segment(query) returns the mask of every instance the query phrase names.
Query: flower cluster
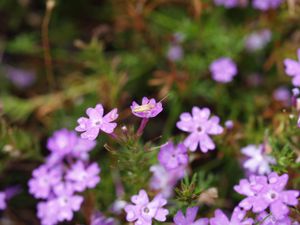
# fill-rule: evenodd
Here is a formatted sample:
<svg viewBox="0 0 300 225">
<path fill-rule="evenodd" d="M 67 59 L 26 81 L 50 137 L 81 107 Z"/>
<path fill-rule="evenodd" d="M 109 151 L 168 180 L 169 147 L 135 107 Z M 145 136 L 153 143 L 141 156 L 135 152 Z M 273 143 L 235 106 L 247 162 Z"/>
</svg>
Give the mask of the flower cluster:
<svg viewBox="0 0 300 225">
<path fill-rule="evenodd" d="M 242 195 L 247 196 L 239 204 L 240 207 L 246 210 L 251 210 L 255 213 L 263 213 L 268 207 L 276 220 L 280 220 L 285 218 L 288 214 L 289 210 L 288 206 L 297 206 L 298 202 L 299 191 L 293 190 L 285 190 L 285 187 L 288 181 L 288 175 L 284 174 L 280 176 L 277 173 L 273 172 L 266 176 L 257 176 L 253 175 L 248 179 L 242 179 L 239 184 L 234 187 L 235 191 Z"/>
<path fill-rule="evenodd" d="M 94 147 L 96 143 L 93 141 L 85 140 L 78 137 L 75 132 L 64 129 L 54 132 L 53 136 L 48 139 L 47 146 L 51 153 L 44 164 L 35 169 L 32 173 L 32 178 L 28 181 L 29 191 L 35 198 L 45 200 L 38 203 L 37 210 L 37 215 L 41 220 L 41 224 L 46 225 L 53 225 L 65 220 L 70 221 L 73 217 L 74 212 L 79 210 L 83 201 L 83 197 L 78 194 L 89 188 L 94 188 L 100 181 L 99 172 L 100 174 L 100 169 L 96 163 L 90 163 L 89 160 L 88 154 Z"/>
<path fill-rule="evenodd" d="M 152 224 L 152 220 L 154 219 L 158 221 L 165 221 L 168 214 L 169 213 L 167 209 L 163 208 L 167 203 L 167 201 L 160 195 L 155 196 L 155 198 L 151 201 L 150 202 L 147 194 L 145 190 L 140 190 L 138 194 L 139 195 L 136 195 L 132 196 L 131 200 L 134 205 L 133 204 L 129 204 L 125 206 L 125 210 L 127 214 L 126 217 L 127 221 L 131 222 L 135 222 L 135 225 L 150 225 Z"/>
<path fill-rule="evenodd" d="M 153 174 L 152 178 L 150 182 L 150 187 L 155 190 L 159 190 L 163 196 L 167 198 L 172 195 L 173 189 L 177 182 L 185 175 L 188 163 L 189 158 L 187 153 L 187 149 L 181 142 L 176 146 L 170 141 L 161 147 L 158 157 L 160 164 L 151 166 L 150 170 Z"/>
</svg>

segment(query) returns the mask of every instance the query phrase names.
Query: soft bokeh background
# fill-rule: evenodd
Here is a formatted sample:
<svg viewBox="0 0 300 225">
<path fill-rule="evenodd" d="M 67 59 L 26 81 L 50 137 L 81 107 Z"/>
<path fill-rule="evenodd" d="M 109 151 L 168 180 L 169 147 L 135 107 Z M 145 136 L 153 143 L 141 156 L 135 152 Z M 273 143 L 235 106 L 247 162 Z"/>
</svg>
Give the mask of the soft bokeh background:
<svg viewBox="0 0 300 225">
<path fill-rule="evenodd" d="M 300 5 L 298 0 L 285 1 L 278 9 L 264 12 L 254 9 L 250 6 L 230 9 L 215 6 L 213 2 L 208 0 L 74 0 L 70 1 L 14 0 L 0 0 L 0 113 L 0 189 L 19 184 L 22 192 L 11 200 L 8 208 L 2 215 L 3 220 L 11 220 L 13 224 L 39 224 L 35 214 L 35 200 L 27 191 L 27 183 L 33 169 L 37 167 L 48 153 L 45 147 L 46 139 L 56 130 L 62 128 L 74 129 L 77 118 L 84 114 L 86 108 L 101 102 L 107 110 L 116 107 L 120 110 L 119 125 L 137 126 L 138 120 L 132 116 L 129 107 L 133 100 L 139 100 L 144 96 L 154 97 L 158 100 L 163 99 L 164 111 L 148 125 L 143 138 L 144 142 L 152 140 L 157 147 L 174 135 L 178 141 L 183 136 L 175 126 L 180 113 L 191 110 L 192 106 L 208 107 L 221 118 L 222 124 L 231 119 L 235 124 L 233 129 L 216 138 L 217 150 L 207 154 L 197 155 L 192 165 L 193 172 L 203 174 L 203 187 L 219 187 L 219 197 L 213 205 L 231 210 L 239 197 L 231 188 L 244 175 L 240 165 L 240 148 L 249 144 L 258 144 L 267 140 L 275 156 L 282 160 L 275 169 L 280 172 L 290 170 L 293 188 L 300 189 L 299 166 L 294 160 L 299 156 L 299 131 L 295 128 L 297 112 L 291 112 L 289 98 L 291 86 L 290 78 L 284 74 L 283 59 L 296 57 L 296 51 L 300 46 Z M 106 213 L 115 197 L 113 181 L 112 157 L 103 147 L 104 143 L 112 141 L 101 135 L 91 157 L 101 165 L 101 182 L 96 189 L 85 193 L 86 209 L 91 205 Z M 239 73 L 230 84 L 220 84 L 213 80 L 209 71 L 211 61 L 224 56 L 231 57 L 237 64 Z M 245 46 L 247 37 L 250 33 L 267 29 L 273 33 L 270 42 L 262 49 L 250 52 Z M 79 223 L 84 216 L 84 210 L 75 220 Z M 202 211 L 209 215 L 213 210 L 204 207 Z M 149 172 L 141 171 L 140 177 Z"/>
</svg>

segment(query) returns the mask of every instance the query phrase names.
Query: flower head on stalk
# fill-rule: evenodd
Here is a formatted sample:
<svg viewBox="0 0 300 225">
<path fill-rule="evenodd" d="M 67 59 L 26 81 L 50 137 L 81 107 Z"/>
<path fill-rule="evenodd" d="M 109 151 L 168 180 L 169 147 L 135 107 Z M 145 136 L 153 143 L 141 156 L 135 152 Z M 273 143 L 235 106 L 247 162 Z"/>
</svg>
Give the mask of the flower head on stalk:
<svg viewBox="0 0 300 225">
<path fill-rule="evenodd" d="M 88 108 L 86 111 L 87 116 L 88 114 L 88 118 L 86 117 L 80 117 L 77 121 L 79 125 L 74 129 L 79 132 L 84 132 L 80 135 L 83 139 L 94 140 L 96 139 L 100 131 L 102 131 L 109 134 L 112 134 L 117 125 L 117 123 L 112 122 L 118 118 L 118 116 L 117 109 L 115 109 L 111 110 L 108 114 L 104 115 L 104 110 L 102 105 L 101 104 L 97 104 L 94 108 Z"/>
</svg>

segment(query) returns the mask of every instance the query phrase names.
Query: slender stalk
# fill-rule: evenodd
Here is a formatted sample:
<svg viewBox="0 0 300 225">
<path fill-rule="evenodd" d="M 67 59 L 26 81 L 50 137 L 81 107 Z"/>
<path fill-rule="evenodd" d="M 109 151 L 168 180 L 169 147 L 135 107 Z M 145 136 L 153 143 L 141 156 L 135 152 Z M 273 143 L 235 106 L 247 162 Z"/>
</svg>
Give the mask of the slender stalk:
<svg viewBox="0 0 300 225">
<path fill-rule="evenodd" d="M 55 1 L 53 0 L 47 0 L 46 5 L 46 10 L 45 15 L 43 19 L 41 31 L 42 40 L 42 44 L 44 53 L 44 60 L 46 71 L 46 73 L 48 84 L 50 88 L 50 89 L 54 89 L 55 84 L 53 72 L 53 67 L 51 55 L 50 51 L 49 36 L 49 25 L 52 12 L 55 5 Z"/>
<path fill-rule="evenodd" d="M 143 118 L 137 132 L 137 135 L 138 137 L 142 135 L 145 127 L 146 127 L 147 124 L 149 120 L 148 118 Z"/>
</svg>

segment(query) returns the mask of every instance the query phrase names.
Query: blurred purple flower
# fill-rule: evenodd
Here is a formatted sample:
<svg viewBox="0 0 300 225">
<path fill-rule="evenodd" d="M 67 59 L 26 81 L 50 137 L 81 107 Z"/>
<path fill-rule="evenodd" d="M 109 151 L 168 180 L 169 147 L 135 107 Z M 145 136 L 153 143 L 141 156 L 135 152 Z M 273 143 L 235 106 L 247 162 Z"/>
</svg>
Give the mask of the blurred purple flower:
<svg viewBox="0 0 300 225">
<path fill-rule="evenodd" d="M 226 83 L 231 82 L 234 76 L 237 75 L 237 71 L 238 72 L 236 64 L 230 58 L 222 57 L 212 62 L 210 66 L 210 71 L 212 74 L 212 78 L 216 81 L 222 83 Z"/>
<path fill-rule="evenodd" d="M 274 91 L 273 96 L 275 100 L 280 101 L 284 103 L 286 104 L 284 105 L 289 105 L 291 101 L 291 94 L 289 90 L 290 89 L 288 89 L 284 87 L 280 87 L 278 88 Z"/>
<path fill-rule="evenodd" d="M 199 219 L 195 221 L 198 209 L 198 207 L 190 207 L 192 208 L 188 208 L 186 212 L 186 216 L 184 216 L 181 210 L 178 211 L 174 217 L 174 221 L 175 225 L 208 225 L 209 221 L 209 220 L 205 218 Z"/>
<path fill-rule="evenodd" d="M 257 221 L 261 223 L 258 224 L 263 225 L 292 225 L 292 223 L 291 219 L 287 216 L 286 216 L 282 219 L 279 220 L 275 219 L 273 215 L 271 214 L 269 214 L 265 211 L 261 213 L 257 216 Z"/>
<path fill-rule="evenodd" d="M 231 120 L 227 120 L 225 123 L 225 127 L 228 129 L 232 129 L 234 126 L 234 122 Z"/>
<path fill-rule="evenodd" d="M 96 212 L 92 214 L 91 222 L 90 225 L 114 225 L 116 224 L 113 218 L 106 218 L 103 214 L 99 212 Z"/>
<path fill-rule="evenodd" d="M 37 206 L 37 217 L 40 219 L 41 225 L 54 225 L 58 223 L 58 219 L 57 215 L 58 213 L 58 209 L 56 205 L 56 203 L 57 202 L 49 200 L 51 201 L 41 202 L 39 202 Z"/>
<path fill-rule="evenodd" d="M 49 201 L 54 201 L 57 209 L 57 217 L 58 221 L 63 221 L 65 220 L 70 221 L 73 217 L 73 213 L 79 210 L 83 201 L 83 197 L 78 195 L 75 195 L 74 192 L 72 185 L 68 184 L 60 183 L 60 184 L 54 187 L 54 192 L 56 196 L 57 197 Z"/>
<path fill-rule="evenodd" d="M 84 160 L 88 160 L 89 156 L 89 154 L 88 154 L 96 145 L 96 141 L 92 141 L 85 139 L 79 138 L 78 136 L 77 141 L 77 142 L 72 151 L 72 156 L 78 159 Z"/>
<path fill-rule="evenodd" d="M 173 143 L 171 141 L 162 146 L 158 155 L 158 159 L 161 165 L 163 165 L 167 170 L 169 169 L 173 169 L 178 167 L 187 165 L 188 163 L 188 157 L 187 150 L 184 144 L 180 143 L 175 147 Z"/>
<path fill-rule="evenodd" d="M 299 191 L 293 190 L 284 190 L 285 187 L 288 181 L 288 175 L 284 174 L 280 176 L 277 173 L 273 172 L 266 176 L 250 176 L 249 180 L 245 179 L 240 180 L 239 185 L 234 186 L 234 190 L 241 194 L 247 197 L 239 203 L 239 206 L 246 210 L 250 210 L 252 208 L 253 213 L 259 213 L 265 211 L 269 207 L 271 212 L 275 219 L 279 220 L 283 218 L 288 215 L 289 211 L 288 206 L 297 206 L 298 202 Z"/>
<path fill-rule="evenodd" d="M 294 86 L 300 86 L 300 47 L 297 51 L 298 59 L 298 61 L 297 61 L 290 59 L 285 59 L 284 62 L 285 67 L 285 71 L 287 75 L 293 77 L 292 82 Z"/>
<path fill-rule="evenodd" d="M 44 199 L 48 198 L 51 193 L 52 188 L 56 185 L 60 183 L 62 178 L 62 173 L 61 169 L 56 167 L 52 169 L 50 169 L 44 165 L 42 165 L 34 170 L 32 174 L 32 178 L 30 179 L 28 183 L 29 187 L 29 192 L 37 198 L 41 198 Z"/>
<path fill-rule="evenodd" d="M 6 197 L 5 192 L 0 192 L 0 210 L 4 210 L 6 207 Z"/>
<path fill-rule="evenodd" d="M 100 182 L 100 178 L 99 173 L 100 173 L 100 169 L 98 166 L 98 164 L 94 163 L 91 164 L 86 167 L 82 161 L 77 161 L 76 163 L 72 165 L 70 169 L 67 171 L 66 178 L 71 184 L 75 191 L 79 191 L 79 192 L 83 191 L 87 188 L 94 188 Z"/>
<path fill-rule="evenodd" d="M 219 124 L 220 120 L 219 117 L 215 116 L 210 117 L 210 110 L 207 108 L 200 109 L 200 108 L 196 106 L 192 108 L 192 114 L 185 112 L 180 115 L 180 121 L 178 121 L 176 125 L 180 130 L 191 133 L 184 141 L 185 146 L 189 148 L 191 151 L 195 151 L 199 145 L 201 151 L 205 153 L 210 150 L 215 149 L 215 145 L 209 135 L 217 135 L 223 133 L 223 128 Z"/>
<path fill-rule="evenodd" d="M 250 225 L 254 224 L 254 223 L 253 219 L 249 218 L 245 218 L 246 214 L 246 212 L 242 210 L 238 207 L 236 207 L 233 212 L 230 221 L 227 217 L 222 211 L 218 209 L 215 211 L 215 215 L 214 217 L 210 219 L 210 225 Z"/>
<path fill-rule="evenodd" d="M 253 8 L 264 11 L 271 9 L 274 9 L 278 8 L 283 1 L 284 0 L 253 0 L 253 3 L 252 1 Z"/>
<path fill-rule="evenodd" d="M 156 117 L 163 109 L 161 102 L 156 102 L 155 98 L 149 99 L 147 97 L 143 97 L 142 101 L 142 105 L 138 105 L 135 101 L 132 102 L 131 109 L 133 114 L 138 117 L 145 118 L 149 118 Z"/>
<path fill-rule="evenodd" d="M 161 165 L 157 164 L 150 167 L 150 171 L 153 173 L 152 177 L 150 181 L 150 188 L 154 190 L 159 190 L 163 197 L 168 198 L 173 194 L 173 189 L 176 184 L 179 180 L 183 178 L 186 173 L 186 167 L 183 166 L 168 170 Z"/>
<path fill-rule="evenodd" d="M 74 148 L 77 142 L 77 136 L 75 132 L 74 131 L 70 131 L 66 129 L 60 129 L 62 130 L 55 131 L 52 136 L 48 139 L 47 144 L 47 148 L 52 152 L 60 156 L 64 156 L 70 153 Z"/>
<path fill-rule="evenodd" d="M 245 155 L 249 157 L 249 159 L 244 162 L 243 166 L 251 172 L 253 173 L 257 173 L 260 175 L 267 174 L 271 172 L 270 164 L 275 164 L 276 162 L 275 158 L 269 155 L 264 152 L 264 146 L 262 145 L 257 145 L 259 146 L 253 145 L 249 145 L 241 149 L 241 152 Z"/>
<path fill-rule="evenodd" d="M 92 140 L 91 141 L 96 139 L 101 129 L 105 133 L 112 134 L 117 125 L 117 123 L 113 123 L 113 121 L 117 119 L 118 117 L 117 109 L 114 109 L 104 116 L 104 110 L 102 105 L 101 104 L 97 104 L 95 108 L 88 108 L 86 111 L 87 116 L 88 114 L 88 118 L 84 117 L 80 117 L 77 121 L 79 125 L 74 129 L 79 132 L 83 132 L 80 136 L 84 139 Z"/>
<path fill-rule="evenodd" d="M 183 57 L 183 50 L 181 46 L 176 44 L 177 45 L 171 45 L 168 50 L 167 55 L 167 57 L 170 61 L 175 62 L 181 60 Z"/>
<path fill-rule="evenodd" d="M 125 209 L 127 216 L 126 214 L 126 219 L 128 222 L 132 222 L 136 221 L 135 224 L 142 225 L 150 225 L 152 224 L 152 220 L 154 219 L 158 221 L 165 221 L 166 219 L 166 215 L 168 215 L 168 210 L 163 208 L 167 203 L 166 199 L 165 199 L 159 194 L 151 201 L 150 202 L 147 194 L 145 190 L 140 190 L 138 195 L 135 195 L 131 197 L 131 201 L 135 204 L 130 204 L 126 205 Z"/>
<path fill-rule="evenodd" d="M 263 48 L 270 42 L 272 35 L 271 31 L 267 29 L 263 29 L 263 30 L 251 33 L 251 34 L 247 36 L 245 43 L 245 46 L 247 50 L 252 52 L 255 51 L 259 50 Z"/>
<path fill-rule="evenodd" d="M 6 69 L 6 76 L 16 87 L 21 88 L 25 88 L 29 87 L 35 82 L 36 78 L 34 72 L 21 69 L 19 69 L 9 66 L 7 66 Z"/>
</svg>

